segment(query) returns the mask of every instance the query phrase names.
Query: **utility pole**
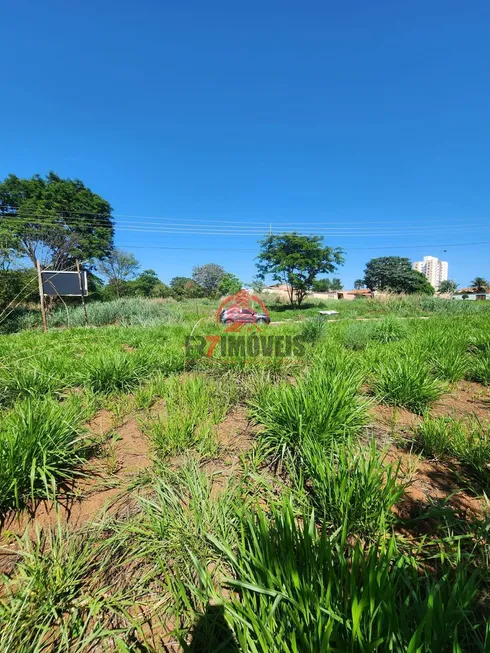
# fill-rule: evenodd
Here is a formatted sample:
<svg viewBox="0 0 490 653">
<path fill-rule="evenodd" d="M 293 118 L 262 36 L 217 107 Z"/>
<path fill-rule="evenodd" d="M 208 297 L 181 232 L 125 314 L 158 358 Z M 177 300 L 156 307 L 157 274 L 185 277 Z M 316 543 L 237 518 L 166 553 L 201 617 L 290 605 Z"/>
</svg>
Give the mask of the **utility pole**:
<svg viewBox="0 0 490 653">
<path fill-rule="evenodd" d="M 81 293 L 81 298 L 85 319 L 85 326 L 88 327 L 89 323 L 88 324 L 88 319 L 87 310 L 84 297 L 84 290 L 82 276 L 80 268 L 79 260 L 77 258 L 76 261 L 76 267 L 78 275 L 80 291 Z"/>
<path fill-rule="evenodd" d="M 48 331 L 44 294 L 42 279 L 41 268 L 39 261 L 36 258 L 36 266 L 38 278 L 40 300 L 42 319 L 44 333 Z"/>
</svg>

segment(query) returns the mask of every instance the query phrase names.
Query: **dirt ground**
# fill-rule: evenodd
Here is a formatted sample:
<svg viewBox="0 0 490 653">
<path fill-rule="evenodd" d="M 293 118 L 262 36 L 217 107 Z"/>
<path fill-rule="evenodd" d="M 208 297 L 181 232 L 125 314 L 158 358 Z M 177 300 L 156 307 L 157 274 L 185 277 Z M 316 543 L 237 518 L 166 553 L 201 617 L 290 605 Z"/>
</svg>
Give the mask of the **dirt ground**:
<svg viewBox="0 0 490 653">
<path fill-rule="evenodd" d="M 152 453 L 149 441 L 143 432 L 137 414 L 131 413 L 117 425 L 114 414 L 102 409 L 89 424 L 91 431 L 100 437 L 109 435 L 96 457 L 90 460 L 82 471 L 84 475 L 65 488 L 65 498 L 61 498 L 58 509 L 61 520 L 75 530 L 95 520 L 105 512 L 116 517 L 128 516 L 138 508 L 136 502 L 129 498 L 130 487 L 134 488 L 139 478 L 152 463 Z M 476 496 L 470 480 L 456 462 L 423 459 L 407 447 L 407 437 L 420 421 L 420 417 L 402 409 L 378 405 L 372 407 L 372 420 L 363 437 L 365 441 L 374 436 L 381 447 L 386 450 L 386 462 L 400 462 L 400 478 L 410 481 L 405 496 L 395 511 L 405 520 L 417 515 L 432 502 L 439 502 L 448 498 L 448 504 L 463 516 L 481 516 L 485 509 L 484 503 Z M 220 453 L 213 459 L 203 462 L 202 468 L 212 474 L 215 491 L 219 492 L 241 468 L 243 456 L 253 447 L 258 429 L 250 424 L 245 407 L 239 406 L 232 409 L 216 430 Z M 55 526 L 58 518 L 56 508 L 52 501 L 40 501 L 29 510 L 8 515 L 0 526 L 0 572 L 9 572 L 16 558 L 17 542 L 15 536 L 20 536 L 27 530 L 33 534 L 36 528 Z M 431 415 L 448 415 L 457 418 L 475 414 L 480 420 L 490 422 L 490 391 L 475 383 L 461 382 L 450 393 L 443 396 L 432 408 Z M 153 414 L 165 409 L 159 401 L 151 410 Z"/>
</svg>

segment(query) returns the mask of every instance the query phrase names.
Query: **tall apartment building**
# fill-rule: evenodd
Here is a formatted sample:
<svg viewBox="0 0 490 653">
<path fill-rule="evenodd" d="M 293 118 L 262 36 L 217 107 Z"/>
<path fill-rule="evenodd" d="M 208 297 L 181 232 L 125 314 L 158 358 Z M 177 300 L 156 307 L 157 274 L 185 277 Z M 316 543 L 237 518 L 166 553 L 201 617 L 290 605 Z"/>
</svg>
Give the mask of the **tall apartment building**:
<svg viewBox="0 0 490 653">
<path fill-rule="evenodd" d="M 414 262 L 412 268 L 422 273 L 433 287 L 437 289 L 441 283 L 443 281 L 448 279 L 448 262 L 440 260 L 436 257 L 430 256 L 424 256 L 423 261 Z"/>
</svg>

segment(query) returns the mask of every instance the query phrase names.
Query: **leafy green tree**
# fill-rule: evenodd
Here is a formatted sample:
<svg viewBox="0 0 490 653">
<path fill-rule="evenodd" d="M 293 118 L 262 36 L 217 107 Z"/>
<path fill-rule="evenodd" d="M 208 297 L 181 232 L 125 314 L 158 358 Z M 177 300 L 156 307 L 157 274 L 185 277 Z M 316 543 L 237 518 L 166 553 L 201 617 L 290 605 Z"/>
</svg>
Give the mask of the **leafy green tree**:
<svg viewBox="0 0 490 653">
<path fill-rule="evenodd" d="M 140 265 L 133 253 L 124 251 L 119 249 L 113 249 L 104 259 L 99 261 L 97 265 L 97 269 L 102 276 L 107 279 L 109 284 L 114 290 L 117 297 L 130 293 L 129 289 L 126 285 L 129 280 L 135 277 Z"/>
<path fill-rule="evenodd" d="M 17 269 L 15 270 L 0 270 L 0 311 L 9 310 L 20 304 L 32 301 L 39 302 L 39 294 L 36 273 L 34 269 Z"/>
<path fill-rule="evenodd" d="M 356 289 L 358 290 L 363 288 L 365 284 L 364 281 L 364 279 L 356 279 L 354 283 L 354 289 Z"/>
<path fill-rule="evenodd" d="M 201 287 L 206 295 L 210 296 L 218 294 L 219 285 L 225 274 L 224 269 L 219 265 L 214 263 L 210 263 L 199 266 L 195 266 L 193 270 L 192 277 L 195 283 Z"/>
<path fill-rule="evenodd" d="M 328 278 L 322 278 L 320 279 L 315 279 L 312 284 L 312 290 L 315 292 L 327 292 L 331 290 L 331 280 Z"/>
<path fill-rule="evenodd" d="M 85 261 L 108 256 L 113 246 L 114 226 L 111 214 L 112 208 L 108 202 L 85 186 L 80 180 L 63 179 L 51 171 L 46 178 L 36 175 L 27 179 L 22 179 L 12 174 L 0 183 L 0 241 L 19 256 L 26 256 L 35 264 L 36 260 L 55 269 L 64 269 L 72 264 L 75 258 Z"/>
<path fill-rule="evenodd" d="M 153 295 L 153 289 L 160 283 L 161 283 L 156 272 L 151 269 L 143 271 L 137 278 L 129 282 L 131 294 L 138 296 L 149 297 Z"/>
<path fill-rule="evenodd" d="M 482 277 L 475 277 L 475 278 L 471 283 L 471 285 L 475 290 L 477 292 L 483 293 L 488 291 L 490 285 L 489 281 Z"/>
<path fill-rule="evenodd" d="M 391 256 L 371 259 L 366 265 L 364 282 L 366 286 L 372 290 L 380 290 L 389 291 L 397 293 L 418 294 L 434 294 L 434 289 L 423 274 L 413 269 L 410 260 L 402 257 Z"/>
<path fill-rule="evenodd" d="M 151 296 L 155 298 L 165 298 L 172 297 L 173 294 L 171 288 L 166 284 L 159 280 L 157 284 L 153 287 L 151 292 Z"/>
<path fill-rule="evenodd" d="M 311 236 L 294 233 L 272 234 L 260 241 L 261 250 L 258 256 L 259 262 L 257 266 L 259 278 L 264 279 L 267 274 L 271 274 L 275 281 L 286 285 L 290 304 L 300 306 L 305 296 L 312 288 L 317 275 L 332 272 L 344 262 L 343 251 L 339 248 L 334 249 L 323 245 L 323 238 L 319 236 Z"/>
<path fill-rule="evenodd" d="M 193 279 L 185 277 L 173 277 L 170 282 L 170 287 L 174 296 L 178 299 L 193 298 L 197 298 L 202 297 L 204 293 L 203 288 L 196 283 Z"/>
<path fill-rule="evenodd" d="M 341 280 L 339 279 L 341 278 L 332 278 L 331 282 L 330 287 L 332 291 L 339 291 L 343 289 L 343 285 Z"/>
<path fill-rule="evenodd" d="M 219 284 L 218 289 L 220 295 L 233 295 L 239 292 L 242 288 L 242 283 L 235 274 L 229 273 L 225 273 L 222 278 Z"/>
<path fill-rule="evenodd" d="M 454 281 L 452 280 L 443 280 L 439 286 L 438 291 L 439 293 L 443 294 L 450 293 L 454 293 L 459 285 Z"/>
</svg>

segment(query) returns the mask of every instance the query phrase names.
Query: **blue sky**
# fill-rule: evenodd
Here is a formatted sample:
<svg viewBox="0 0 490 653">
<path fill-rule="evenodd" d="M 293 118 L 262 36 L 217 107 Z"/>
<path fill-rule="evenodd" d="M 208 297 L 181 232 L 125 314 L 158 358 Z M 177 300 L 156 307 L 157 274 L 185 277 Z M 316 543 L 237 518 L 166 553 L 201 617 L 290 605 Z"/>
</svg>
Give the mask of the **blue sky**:
<svg viewBox="0 0 490 653">
<path fill-rule="evenodd" d="M 145 268 L 154 268 L 164 280 L 191 273 L 193 265 L 216 261 L 247 282 L 253 277 L 258 233 L 295 227 L 324 229 L 326 243 L 346 249 L 346 263 L 337 274 L 350 287 L 370 257 L 393 254 L 418 259 L 428 254 L 449 260 L 450 276 L 464 286 L 476 275 L 490 277 L 490 38 L 490 6 L 487 2 L 423 1 L 270 2 L 99 1 L 67 2 L 17 0 L 2 7 L 2 78 L 0 178 L 11 172 L 23 177 L 52 170 L 63 176 L 79 178 L 111 203 L 119 217 L 116 244 L 134 251 Z M 487 245 L 454 246 L 485 241 Z"/>
</svg>

